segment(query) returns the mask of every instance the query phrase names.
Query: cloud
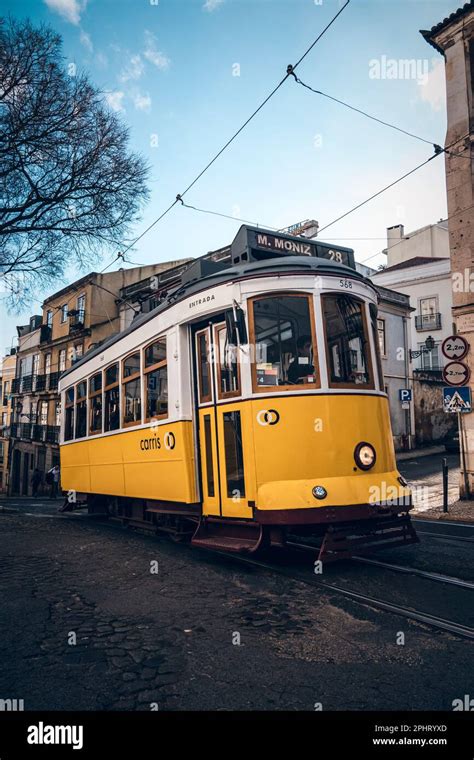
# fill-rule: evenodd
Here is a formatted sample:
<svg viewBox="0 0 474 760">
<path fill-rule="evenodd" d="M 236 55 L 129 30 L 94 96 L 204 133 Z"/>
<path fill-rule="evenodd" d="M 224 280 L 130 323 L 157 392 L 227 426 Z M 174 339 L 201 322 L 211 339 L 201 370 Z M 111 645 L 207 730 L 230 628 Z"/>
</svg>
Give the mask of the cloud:
<svg viewBox="0 0 474 760">
<path fill-rule="evenodd" d="M 152 104 L 151 98 L 148 93 L 146 94 L 141 94 L 140 92 L 136 92 L 132 95 L 135 108 L 142 111 L 149 112 Z"/>
<path fill-rule="evenodd" d="M 80 36 L 80 42 L 88 51 L 92 53 L 93 51 L 93 46 L 90 35 L 84 31 L 82 30 L 81 29 Z"/>
<path fill-rule="evenodd" d="M 169 68 L 170 60 L 165 54 L 157 50 L 156 45 L 156 39 L 154 35 L 147 30 L 145 33 L 145 49 L 143 54 L 146 59 L 161 70 L 165 70 Z"/>
<path fill-rule="evenodd" d="M 427 80 L 425 84 L 419 83 L 419 95 L 422 101 L 427 102 L 431 107 L 433 111 L 440 111 L 445 109 L 446 105 L 445 65 L 443 59 L 433 59 L 432 63 L 432 67 L 428 74 Z"/>
<path fill-rule="evenodd" d="M 125 111 L 122 103 L 125 93 L 122 91 L 113 91 L 115 92 L 110 92 L 106 94 L 106 100 L 110 108 L 117 112 Z"/>
<path fill-rule="evenodd" d="M 67 21 L 75 25 L 79 25 L 81 14 L 86 9 L 87 0 L 44 0 L 45 3 L 51 11 L 56 12 Z"/>
<path fill-rule="evenodd" d="M 124 68 L 119 76 L 120 81 L 125 82 L 132 80 L 138 80 L 142 76 L 144 69 L 144 65 L 140 55 L 138 54 L 133 54 L 130 58 L 127 66 Z"/>
<path fill-rule="evenodd" d="M 217 8 L 223 4 L 224 0 L 205 0 L 205 2 L 202 9 L 208 12 L 212 12 L 217 9 Z"/>
</svg>

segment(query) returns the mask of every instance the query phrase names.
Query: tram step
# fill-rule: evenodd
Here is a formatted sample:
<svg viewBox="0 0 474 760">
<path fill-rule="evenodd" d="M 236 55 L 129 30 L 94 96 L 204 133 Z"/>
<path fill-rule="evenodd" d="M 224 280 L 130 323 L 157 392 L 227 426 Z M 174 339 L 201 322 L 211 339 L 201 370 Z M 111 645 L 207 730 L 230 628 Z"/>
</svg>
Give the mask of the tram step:
<svg viewBox="0 0 474 760">
<path fill-rule="evenodd" d="M 325 562 L 348 559 L 355 555 L 365 555 L 377 551 L 420 542 L 408 514 L 401 517 L 387 518 L 371 521 L 369 525 L 356 524 L 352 525 L 331 526 L 326 533 L 319 554 L 318 559 Z"/>
<path fill-rule="evenodd" d="M 210 518 L 202 518 L 191 541 L 191 545 L 199 547 L 226 551 L 251 553 L 258 549 L 263 539 L 263 531 L 262 527 L 253 523 L 243 523 L 245 522 L 234 523 L 224 522 Z"/>
</svg>

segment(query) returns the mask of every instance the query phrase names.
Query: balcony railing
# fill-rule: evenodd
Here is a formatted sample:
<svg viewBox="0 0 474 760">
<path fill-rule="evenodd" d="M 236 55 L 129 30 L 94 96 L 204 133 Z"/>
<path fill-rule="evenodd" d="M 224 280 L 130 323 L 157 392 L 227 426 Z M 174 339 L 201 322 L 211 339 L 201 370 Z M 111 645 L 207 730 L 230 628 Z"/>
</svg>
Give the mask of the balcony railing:
<svg viewBox="0 0 474 760">
<path fill-rule="evenodd" d="M 8 433 L 5 437 L 24 439 L 34 441 L 53 443 L 59 443 L 59 426 L 44 425 L 33 423 L 11 423 Z"/>
<path fill-rule="evenodd" d="M 60 375 L 60 372 L 56 372 L 52 373 L 39 375 L 28 375 L 18 378 L 13 379 L 12 384 L 12 394 L 25 394 L 46 391 L 53 391 L 57 389 Z"/>
<path fill-rule="evenodd" d="M 441 329 L 441 313 L 436 313 L 432 314 L 420 315 L 415 316 L 415 326 L 417 331 L 437 330 Z"/>
</svg>

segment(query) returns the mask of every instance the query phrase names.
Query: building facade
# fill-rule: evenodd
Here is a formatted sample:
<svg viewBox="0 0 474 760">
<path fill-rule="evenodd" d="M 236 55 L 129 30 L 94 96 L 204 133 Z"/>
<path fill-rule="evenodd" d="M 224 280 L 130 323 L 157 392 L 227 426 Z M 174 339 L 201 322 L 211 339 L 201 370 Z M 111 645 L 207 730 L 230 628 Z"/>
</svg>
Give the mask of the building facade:
<svg viewBox="0 0 474 760">
<path fill-rule="evenodd" d="M 12 414 L 12 386 L 16 371 L 16 349 L 11 349 L 7 356 L 3 357 L 0 366 L 0 494 L 6 494 L 8 490 L 9 479 L 10 447 L 10 442 L 9 431 Z"/>
<path fill-rule="evenodd" d="M 470 369 L 470 393 L 474 395 L 474 141 L 474 1 L 470 1 L 428 31 L 421 32 L 427 42 L 444 56 L 447 97 L 447 131 L 445 145 L 449 150 L 445 157 L 452 281 L 453 318 L 457 332 L 467 340 L 471 347 L 464 361 Z M 465 455 L 461 458 L 461 476 L 460 485 L 461 497 L 470 498 L 474 495 L 474 413 L 460 415 L 462 447 Z"/>
<path fill-rule="evenodd" d="M 443 411 L 443 392 L 442 369 L 445 361 L 442 356 L 441 346 L 444 339 L 452 334 L 453 328 L 451 311 L 452 305 L 451 272 L 448 243 L 448 233 L 444 222 L 422 228 L 420 236 L 416 230 L 405 237 L 402 226 L 387 229 L 387 244 L 388 266 L 372 276 L 375 285 L 395 289 L 408 296 L 412 313 L 408 324 L 408 366 L 409 386 L 412 390 L 412 430 L 414 446 L 440 444 L 454 424 L 452 417 Z M 427 337 L 432 338 L 433 346 L 429 352 L 426 347 Z M 422 237 L 422 246 L 412 244 L 418 237 Z M 421 257 L 420 250 L 425 254 Z"/>
</svg>

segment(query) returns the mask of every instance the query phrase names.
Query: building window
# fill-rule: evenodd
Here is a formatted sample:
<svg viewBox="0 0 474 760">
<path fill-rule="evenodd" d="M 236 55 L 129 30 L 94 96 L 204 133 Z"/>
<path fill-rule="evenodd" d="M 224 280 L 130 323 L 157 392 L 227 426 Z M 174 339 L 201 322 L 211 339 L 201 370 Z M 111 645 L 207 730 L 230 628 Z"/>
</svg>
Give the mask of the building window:
<svg viewBox="0 0 474 760">
<path fill-rule="evenodd" d="M 65 396 L 65 420 L 64 439 L 65 441 L 74 439 L 74 387 L 67 389 Z"/>
<path fill-rule="evenodd" d="M 55 410 L 55 423 L 56 427 L 60 427 L 61 417 L 61 402 L 57 400 Z"/>
<path fill-rule="evenodd" d="M 48 375 L 51 373 L 51 367 L 52 357 L 51 353 L 47 353 L 46 355 L 45 353 L 45 374 Z"/>
<path fill-rule="evenodd" d="M 81 381 L 76 387 L 76 402 L 75 409 L 76 407 L 75 424 L 75 438 L 82 438 L 86 436 L 87 432 L 87 386 L 86 381 Z"/>
<path fill-rule="evenodd" d="M 77 299 L 76 305 L 77 315 L 76 319 L 78 323 L 79 322 L 84 323 L 85 317 L 85 294 L 81 294 Z"/>
<path fill-rule="evenodd" d="M 46 324 L 48 327 L 52 327 L 53 315 L 53 314 L 52 310 L 48 310 L 46 314 Z"/>
<path fill-rule="evenodd" d="M 7 412 L 3 412 L 2 415 L 2 425 L 3 427 L 7 426 L 8 414 Z"/>
<path fill-rule="evenodd" d="M 20 359 L 20 364 L 19 369 L 20 377 L 21 377 L 25 376 L 26 372 L 25 373 L 26 367 L 26 359 L 24 358 L 22 359 Z"/>
<path fill-rule="evenodd" d="M 381 355 L 386 357 L 386 336 L 385 323 L 385 319 L 377 318 L 377 327 L 378 341 Z"/>
<path fill-rule="evenodd" d="M 426 351 L 421 354 L 419 359 L 420 361 L 419 368 L 422 370 L 433 370 L 433 371 L 441 369 L 440 356 L 440 343 L 436 343 L 432 351 L 426 352 Z M 418 349 L 421 350 L 426 348 L 425 343 L 418 343 Z"/>
<path fill-rule="evenodd" d="M 119 365 L 116 363 L 107 368 L 104 373 L 104 432 L 116 430 L 120 428 L 120 415 L 119 406 L 120 402 L 119 381 Z"/>
<path fill-rule="evenodd" d="M 122 398 L 123 400 L 122 406 L 123 422 L 124 427 L 141 424 L 141 387 L 140 364 L 140 353 L 137 352 L 124 359 L 122 364 L 123 372 Z"/>
<path fill-rule="evenodd" d="M 167 360 L 166 355 L 166 338 L 162 337 L 144 349 L 144 366 L 146 403 L 145 418 L 146 423 L 153 418 L 162 418 L 167 416 L 168 412 Z"/>
<path fill-rule="evenodd" d="M 359 386 L 367 388 L 373 387 L 368 337 L 364 307 L 364 303 L 355 298 L 345 295 L 323 295 L 322 303 L 328 361 L 329 384 L 333 387 L 346 387 Z"/>
<path fill-rule="evenodd" d="M 58 360 L 58 368 L 60 372 L 64 372 L 66 368 L 66 349 L 64 348 L 59 351 Z"/>
<path fill-rule="evenodd" d="M 415 318 L 415 325 L 417 330 L 441 329 L 441 316 L 439 313 L 438 296 L 430 296 L 432 297 L 420 298 L 418 303 L 419 307 L 419 314 Z"/>
<path fill-rule="evenodd" d="M 39 368 L 40 356 L 41 355 L 37 354 L 33 356 L 32 370 L 32 374 L 35 378 L 39 373 Z"/>
<path fill-rule="evenodd" d="M 48 423 L 48 401 L 41 401 L 40 410 L 40 419 L 39 424 L 45 427 Z"/>
<path fill-rule="evenodd" d="M 90 434 L 97 434 L 102 432 L 102 373 L 98 372 L 89 379 L 89 399 L 90 419 L 89 430 Z"/>
<path fill-rule="evenodd" d="M 251 312 L 250 325 L 256 360 L 253 364 L 253 383 L 254 389 L 272 390 L 277 385 L 279 390 L 294 390 L 296 386 L 311 384 L 310 387 L 319 387 L 319 374 L 314 330 L 313 303 L 309 296 L 296 294 L 276 294 L 271 296 L 259 297 L 251 301 Z"/>
<path fill-rule="evenodd" d="M 68 315 L 68 304 L 66 303 L 61 306 L 61 323 L 65 323 L 67 321 Z"/>
</svg>

